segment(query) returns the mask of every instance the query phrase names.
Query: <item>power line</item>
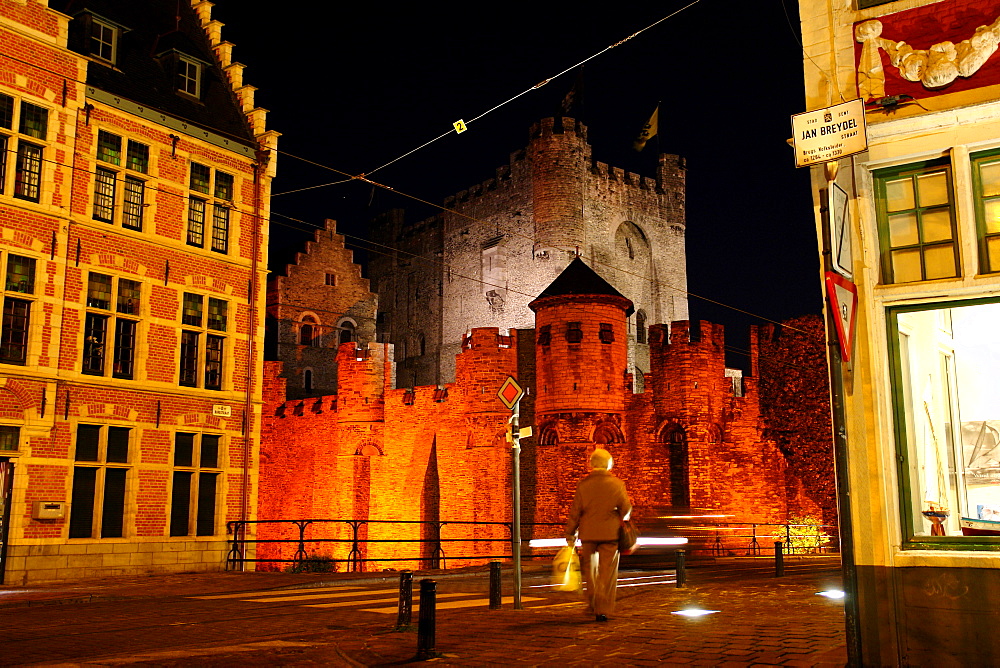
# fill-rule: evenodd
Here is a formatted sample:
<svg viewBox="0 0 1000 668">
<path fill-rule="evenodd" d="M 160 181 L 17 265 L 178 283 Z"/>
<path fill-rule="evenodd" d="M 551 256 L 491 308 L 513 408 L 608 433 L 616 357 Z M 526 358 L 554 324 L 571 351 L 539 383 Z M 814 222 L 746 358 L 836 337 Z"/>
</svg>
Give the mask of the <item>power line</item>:
<svg viewBox="0 0 1000 668">
<path fill-rule="evenodd" d="M 469 120 L 463 123 L 468 126 L 500 108 L 568 73 L 645 32 L 670 19 L 702 1 L 694 0 L 693 1 L 618 41 L 604 48 L 588 57 L 537 83 L 504 101 L 497 104 Z M 457 133 L 453 128 L 427 141 L 397 157 L 369 171 L 354 175 L 327 167 L 331 170 L 349 177 L 349 179 L 272 194 L 273 197 L 329 186 L 342 184 L 352 179 L 363 179 L 411 155 L 448 136 Z M 302 158 L 297 158 L 309 162 L 313 162 Z"/>
</svg>

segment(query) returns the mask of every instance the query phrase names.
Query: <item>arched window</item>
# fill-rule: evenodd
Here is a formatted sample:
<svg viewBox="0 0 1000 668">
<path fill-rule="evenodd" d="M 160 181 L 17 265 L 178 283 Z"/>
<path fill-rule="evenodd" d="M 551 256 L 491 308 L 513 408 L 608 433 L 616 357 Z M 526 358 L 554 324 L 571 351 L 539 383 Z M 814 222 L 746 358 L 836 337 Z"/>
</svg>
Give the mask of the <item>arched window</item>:
<svg viewBox="0 0 1000 668">
<path fill-rule="evenodd" d="M 549 426 L 543 427 L 540 433 L 538 441 L 540 445 L 554 445 L 559 443 L 559 435 L 557 430 L 554 426 Z"/>
<path fill-rule="evenodd" d="M 344 318 L 339 321 L 337 326 L 339 331 L 338 343 L 341 344 L 356 341 L 356 324 L 351 318 Z"/>
<path fill-rule="evenodd" d="M 422 356 L 426 355 L 426 344 L 425 337 L 422 333 L 418 335 L 418 343 L 419 355 Z"/>
<path fill-rule="evenodd" d="M 299 345 L 312 346 L 317 345 L 319 340 L 317 322 L 314 317 L 307 315 L 302 317 L 299 333 Z"/>
<path fill-rule="evenodd" d="M 618 443 L 624 443 L 625 439 L 621 431 L 616 425 L 608 423 L 597 425 L 593 437 L 593 443 L 603 445 Z"/>
<path fill-rule="evenodd" d="M 303 385 L 304 389 L 307 394 L 312 393 L 313 389 L 313 370 L 306 368 L 303 373 Z"/>
<path fill-rule="evenodd" d="M 647 344 L 647 334 L 646 315 L 644 311 L 638 310 L 636 313 L 636 342 L 639 344 Z"/>
</svg>

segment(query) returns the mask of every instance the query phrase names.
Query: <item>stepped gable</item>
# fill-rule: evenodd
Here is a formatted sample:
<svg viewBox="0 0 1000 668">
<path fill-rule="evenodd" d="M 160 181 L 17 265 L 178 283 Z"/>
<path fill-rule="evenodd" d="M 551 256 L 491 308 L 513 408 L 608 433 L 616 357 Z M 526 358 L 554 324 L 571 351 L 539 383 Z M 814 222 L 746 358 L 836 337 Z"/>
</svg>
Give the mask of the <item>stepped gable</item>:
<svg viewBox="0 0 1000 668">
<path fill-rule="evenodd" d="M 533 311 L 537 311 L 541 301 L 551 297 L 557 297 L 587 295 L 587 296 L 598 295 L 614 297 L 627 302 L 626 317 L 631 316 L 635 311 L 633 303 L 591 268 L 578 256 L 563 271 L 529 306 Z"/>
<path fill-rule="evenodd" d="M 121 25 L 123 29 L 117 45 L 118 55 L 114 68 L 95 61 L 87 69 L 87 85 L 230 136 L 256 146 L 249 122 L 243 115 L 242 100 L 238 100 L 228 73 L 217 57 L 210 31 L 221 26 L 217 21 L 205 26 L 199 13 L 210 11 L 211 3 L 196 2 L 197 8 L 188 0 L 145 0 L 141 2 L 124 2 L 113 0 L 51 0 L 50 7 L 76 18 L 92 14 Z M 201 96 L 197 99 L 177 94 L 174 79 L 174 54 L 182 54 L 204 64 Z M 87 21 L 75 20 L 70 23 L 68 45 L 72 51 L 87 53 Z"/>
</svg>

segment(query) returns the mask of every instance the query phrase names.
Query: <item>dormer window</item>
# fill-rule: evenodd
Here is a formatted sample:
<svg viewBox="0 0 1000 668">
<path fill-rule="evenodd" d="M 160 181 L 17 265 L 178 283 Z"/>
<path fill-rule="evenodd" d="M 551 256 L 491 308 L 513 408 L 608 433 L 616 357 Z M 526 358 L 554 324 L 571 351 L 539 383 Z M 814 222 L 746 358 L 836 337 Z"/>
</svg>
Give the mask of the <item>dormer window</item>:
<svg viewBox="0 0 1000 668">
<path fill-rule="evenodd" d="M 177 59 L 177 73 L 176 82 L 177 90 L 194 97 L 200 97 L 202 73 L 202 66 L 200 62 L 182 55 L 179 55 Z"/>
<path fill-rule="evenodd" d="M 113 64 L 116 62 L 117 47 L 120 30 L 116 26 L 92 16 L 90 23 L 89 54 L 95 57 Z"/>
</svg>

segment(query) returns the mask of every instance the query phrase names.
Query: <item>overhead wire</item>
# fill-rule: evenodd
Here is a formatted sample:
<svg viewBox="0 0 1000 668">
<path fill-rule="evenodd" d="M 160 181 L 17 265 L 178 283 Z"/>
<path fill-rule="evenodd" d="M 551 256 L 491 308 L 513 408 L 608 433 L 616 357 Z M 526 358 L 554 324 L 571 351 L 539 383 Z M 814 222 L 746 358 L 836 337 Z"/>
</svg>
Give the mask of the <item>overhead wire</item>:
<svg viewBox="0 0 1000 668">
<path fill-rule="evenodd" d="M 702 1 L 693 0 L 686 5 L 666 15 L 620 40 L 603 48 L 599 51 L 551 76 L 546 78 L 504 101 L 497 104 L 467 121 L 463 121 L 466 126 L 478 121 L 500 108 L 568 73 L 645 32 L 670 19 Z M 336 170 L 332 170 L 355 178 L 361 178 L 379 171 L 405 158 L 450 135 L 455 134 L 456 130 L 452 129 L 444 132 L 395 158 L 375 168 L 356 175 L 352 175 Z M 272 194 L 272 197 L 344 183 L 352 179 L 347 179 L 334 182 Z"/>
</svg>

